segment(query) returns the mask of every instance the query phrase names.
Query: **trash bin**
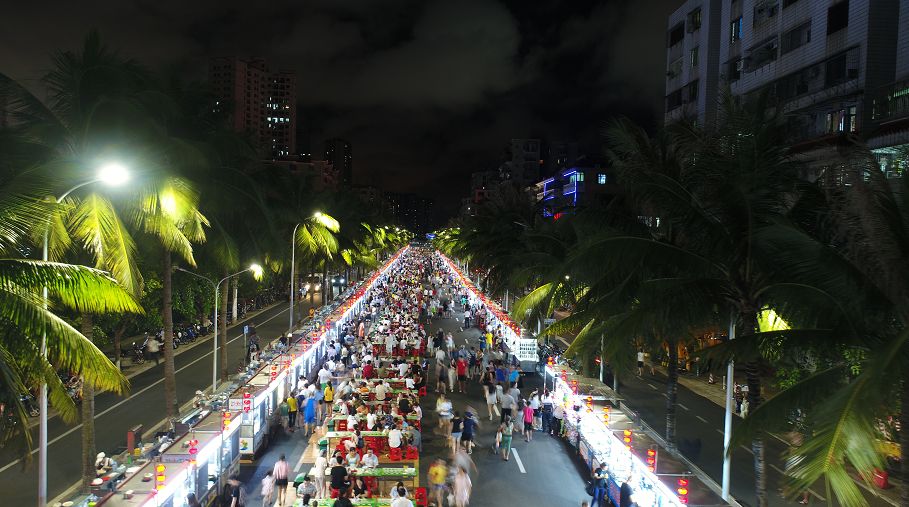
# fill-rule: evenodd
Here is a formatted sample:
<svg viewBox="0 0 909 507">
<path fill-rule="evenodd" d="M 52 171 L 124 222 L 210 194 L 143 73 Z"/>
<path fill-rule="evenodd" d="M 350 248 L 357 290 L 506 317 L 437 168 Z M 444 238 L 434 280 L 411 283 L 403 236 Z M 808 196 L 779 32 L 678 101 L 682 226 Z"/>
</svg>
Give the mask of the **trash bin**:
<svg viewBox="0 0 909 507">
<path fill-rule="evenodd" d="M 888 479 L 889 475 L 887 471 L 878 469 L 875 469 L 873 473 L 873 481 L 876 486 L 881 489 L 885 489 L 889 488 L 889 484 Z"/>
</svg>

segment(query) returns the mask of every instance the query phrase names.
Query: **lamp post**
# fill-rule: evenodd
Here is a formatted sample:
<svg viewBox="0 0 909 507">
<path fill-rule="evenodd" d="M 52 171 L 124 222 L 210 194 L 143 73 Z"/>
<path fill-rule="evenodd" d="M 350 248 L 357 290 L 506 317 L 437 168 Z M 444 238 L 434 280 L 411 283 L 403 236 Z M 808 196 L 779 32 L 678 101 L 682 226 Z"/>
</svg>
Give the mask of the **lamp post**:
<svg viewBox="0 0 909 507">
<path fill-rule="evenodd" d="M 724 434 L 724 455 L 722 473 L 722 477 L 721 498 L 728 501 L 730 492 L 731 470 L 731 455 L 730 448 L 731 442 L 734 381 L 734 364 L 731 359 L 727 364 L 725 403 Z M 735 339 L 735 315 L 730 316 L 729 329 L 729 340 Z"/>
<path fill-rule="evenodd" d="M 215 392 L 217 385 L 217 375 L 218 323 L 219 317 L 218 312 L 219 290 L 221 284 L 233 277 L 248 271 L 252 271 L 256 279 L 260 278 L 262 274 L 262 267 L 258 264 L 253 263 L 247 268 L 238 272 L 226 276 L 216 283 L 213 279 L 179 267 L 175 267 L 175 269 L 211 283 L 214 290 L 214 322 L 213 355 L 212 382 L 212 393 Z"/>
<path fill-rule="evenodd" d="M 289 325 L 288 332 L 293 332 L 294 320 L 294 308 L 296 287 L 294 281 L 295 255 L 296 234 L 298 227 L 304 222 L 300 222 L 295 225 L 292 234 L 292 255 L 290 275 L 290 294 Z M 313 214 L 312 218 L 318 219 L 323 214 L 318 211 Z M 324 292 L 322 296 L 324 302 Z"/>
<path fill-rule="evenodd" d="M 38 493 L 38 507 L 45 507 L 47 503 L 47 429 L 48 423 L 47 412 L 48 404 L 47 396 L 48 392 L 47 383 L 42 381 L 39 394 L 39 464 Z M 101 166 L 95 178 L 80 183 L 70 188 L 56 199 L 57 205 L 74 191 L 85 186 L 99 182 L 111 186 L 120 186 L 130 178 L 128 172 L 124 166 L 114 163 Z M 42 261 L 49 262 L 49 244 L 50 222 L 48 223 L 43 236 L 43 248 Z M 41 341 L 40 352 L 42 358 L 47 360 L 47 334 L 44 330 Z M 43 299 L 43 309 L 47 310 L 48 289 L 45 284 L 42 291 Z"/>
</svg>

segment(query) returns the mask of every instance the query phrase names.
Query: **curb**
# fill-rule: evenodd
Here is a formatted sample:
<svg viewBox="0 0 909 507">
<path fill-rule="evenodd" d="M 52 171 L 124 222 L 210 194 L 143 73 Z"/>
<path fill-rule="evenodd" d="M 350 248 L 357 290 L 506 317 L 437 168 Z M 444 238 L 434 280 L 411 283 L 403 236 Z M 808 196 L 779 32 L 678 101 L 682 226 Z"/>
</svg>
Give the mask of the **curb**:
<svg viewBox="0 0 909 507">
<path fill-rule="evenodd" d="M 189 350 L 202 343 L 210 341 L 213 336 L 213 332 L 201 337 L 190 343 L 181 345 L 178 349 L 175 349 L 175 357 Z M 124 374 L 124 377 L 128 380 L 157 366 L 149 361 L 145 361 L 129 373 L 125 372 L 121 363 L 121 370 Z M 283 304 L 285 302 L 278 302 L 267 307 L 245 315 L 243 320 L 238 323 L 230 325 L 226 328 L 228 332 L 245 322 L 273 308 L 277 305 Z M 34 417 L 32 422 L 29 423 L 28 428 L 30 429 L 39 425 L 40 422 L 39 417 Z M 48 420 L 58 416 L 57 412 L 49 408 L 48 413 Z M 100 395 L 103 391 L 95 392 L 95 396 Z M 114 361 L 115 366 L 117 361 Z M 131 370 L 133 365 L 130 365 Z"/>
</svg>

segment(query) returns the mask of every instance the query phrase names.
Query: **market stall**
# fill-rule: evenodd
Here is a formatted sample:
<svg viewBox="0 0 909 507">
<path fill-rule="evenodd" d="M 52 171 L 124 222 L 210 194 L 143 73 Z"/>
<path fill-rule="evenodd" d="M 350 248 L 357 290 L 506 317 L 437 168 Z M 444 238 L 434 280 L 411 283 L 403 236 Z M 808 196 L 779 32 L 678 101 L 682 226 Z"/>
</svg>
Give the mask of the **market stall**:
<svg viewBox="0 0 909 507">
<path fill-rule="evenodd" d="M 538 359 L 537 348 L 537 340 L 532 337 L 528 337 L 519 324 L 513 321 L 508 314 L 493 300 L 480 291 L 458 267 L 454 262 L 437 250 L 436 254 L 441 258 L 448 269 L 454 276 L 457 283 L 466 289 L 471 306 L 482 305 L 486 310 L 485 321 L 480 325 L 489 327 L 500 332 L 509 352 L 515 356 L 522 364 L 531 362 L 535 365 Z"/>
<path fill-rule="evenodd" d="M 577 382 L 569 382 L 565 370 L 557 372 L 554 367 L 547 365 L 546 375 L 553 379 L 553 398 L 564 410 L 565 437 L 570 444 L 577 448 L 580 455 L 592 470 L 601 464 L 605 467 L 609 477 L 607 481 L 607 494 L 614 505 L 619 505 L 619 497 L 622 484 L 626 483 L 631 487 L 634 503 L 639 507 L 681 507 L 688 503 L 688 479 L 684 476 L 673 477 L 678 486 L 675 490 L 663 482 L 655 472 L 655 453 L 647 452 L 653 447 L 639 448 L 634 444 L 638 435 L 627 418 L 623 418 L 619 410 L 609 407 L 595 409 L 590 398 L 578 394 Z"/>
</svg>

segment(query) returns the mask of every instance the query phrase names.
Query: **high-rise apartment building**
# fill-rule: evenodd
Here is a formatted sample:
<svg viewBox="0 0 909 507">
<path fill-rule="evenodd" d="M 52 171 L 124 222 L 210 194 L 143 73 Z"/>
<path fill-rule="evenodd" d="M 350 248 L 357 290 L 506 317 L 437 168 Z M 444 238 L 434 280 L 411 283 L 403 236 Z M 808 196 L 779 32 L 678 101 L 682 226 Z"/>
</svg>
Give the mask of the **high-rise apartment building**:
<svg viewBox="0 0 909 507">
<path fill-rule="evenodd" d="M 350 143 L 344 139 L 336 138 L 325 140 L 325 150 L 324 159 L 333 164 L 339 175 L 341 185 L 345 187 L 349 187 L 353 184 L 352 165 L 352 148 Z"/>
<path fill-rule="evenodd" d="M 719 97 L 727 86 L 732 95 L 748 98 L 766 92 L 771 102 L 786 118 L 788 136 L 796 150 L 815 168 L 821 168 L 835 151 L 829 148 L 854 135 L 872 145 L 885 123 L 906 112 L 899 82 L 907 78 L 909 43 L 909 0 L 689 0 L 669 18 L 667 37 L 667 59 L 665 121 L 670 123 L 686 116 L 708 124 L 715 120 Z M 892 138 L 884 143 L 905 142 L 905 138 Z"/>
<path fill-rule="evenodd" d="M 670 16 L 667 37 L 667 58 L 665 112 L 665 122 L 670 123 L 685 118 L 695 120 L 701 124 L 714 122 L 717 110 L 719 83 L 718 47 L 720 35 L 721 4 L 730 0 L 688 0 Z"/>
<path fill-rule="evenodd" d="M 514 180 L 521 186 L 525 186 L 535 181 L 539 178 L 541 167 L 543 161 L 541 155 L 541 143 L 539 139 L 512 139 L 509 148 L 510 158 L 508 166 L 510 170 L 510 174 L 506 175 L 508 179 Z"/>
<path fill-rule="evenodd" d="M 297 125 L 296 102 L 296 75 L 290 71 L 271 72 L 263 58 L 244 59 L 235 57 L 218 57 L 211 60 L 209 68 L 209 81 L 217 101 L 216 107 L 227 113 L 233 130 L 248 134 L 264 157 L 279 158 L 296 154 L 296 133 Z"/>
</svg>

